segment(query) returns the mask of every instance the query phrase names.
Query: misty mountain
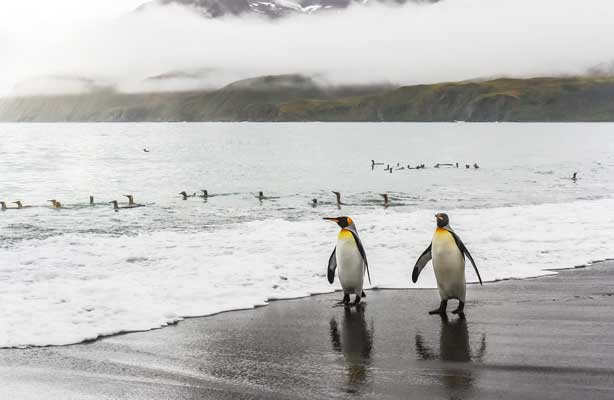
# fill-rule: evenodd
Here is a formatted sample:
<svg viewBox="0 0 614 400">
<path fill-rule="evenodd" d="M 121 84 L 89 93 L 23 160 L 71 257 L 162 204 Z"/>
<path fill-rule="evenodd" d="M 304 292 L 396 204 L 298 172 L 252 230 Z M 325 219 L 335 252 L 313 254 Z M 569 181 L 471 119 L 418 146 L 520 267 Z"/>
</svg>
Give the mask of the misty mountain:
<svg viewBox="0 0 614 400">
<path fill-rule="evenodd" d="M 353 4 L 367 4 L 369 1 L 387 4 L 404 4 L 408 2 L 421 3 L 433 3 L 440 0 L 268 0 L 158 0 L 154 0 L 143 4 L 136 10 L 144 10 L 151 6 L 172 4 L 188 7 L 205 17 L 212 18 L 216 18 L 229 15 L 237 16 L 244 15 L 261 15 L 272 18 L 278 18 L 292 15 L 311 14 L 324 12 L 328 10 L 343 9 L 348 7 Z"/>
<path fill-rule="evenodd" d="M 301 75 L 264 76 L 242 80 L 218 89 L 183 92 L 124 94 L 108 88 L 81 94 L 0 98 L 0 122 L 92 122 L 233 121 L 408 121 L 450 122 L 458 120 L 482 122 L 495 121 L 529 121 L 533 122 L 576 121 L 614 121 L 614 77 L 590 77 L 507 79 L 408 86 L 396 88 L 376 85 L 324 87 Z"/>
</svg>

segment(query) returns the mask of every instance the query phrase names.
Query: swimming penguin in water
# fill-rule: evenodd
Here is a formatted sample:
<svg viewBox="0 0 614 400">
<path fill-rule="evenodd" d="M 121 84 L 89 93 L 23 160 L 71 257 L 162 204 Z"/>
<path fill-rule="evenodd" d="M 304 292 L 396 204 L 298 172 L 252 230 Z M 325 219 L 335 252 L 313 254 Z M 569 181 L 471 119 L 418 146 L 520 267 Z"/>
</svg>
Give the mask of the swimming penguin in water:
<svg viewBox="0 0 614 400">
<path fill-rule="evenodd" d="M 135 203 L 133 195 L 128 194 L 126 195 L 122 195 L 128 198 L 128 204 L 129 205 L 125 206 L 119 208 L 131 208 L 144 207 L 144 204 Z"/>
<path fill-rule="evenodd" d="M 47 200 L 52 203 L 52 208 L 58 209 L 62 208 L 62 206 L 60 202 L 54 199 L 50 200 Z"/>
<path fill-rule="evenodd" d="M 189 195 L 184 191 L 183 191 L 178 194 L 182 195 L 182 200 L 187 200 L 188 197 L 195 197 L 196 195 L 196 193 L 194 193 L 190 195 Z"/>
<path fill-rule="evenodd" d="M 91 206 L 95 205 L 94 200 L 94 196 L 91 196 L 90 194 L 89 199 L 89 205 L 93 205 Z"/>
<path fill-rule="evenodd" d="M 577 181 L 577 172 L 574 172 L 572 178 L 571 178 L 573 182 Z"/>
<path fill-rule="evenodd" d="M 263 191 L 259 191 L 258 194 L 258 196 L 256 196 L 261 202 L 264 200 L 268 200 L 279 199 L 279 197 L 271 196 L 265 196 L 263 193 Z"/>
<path fill-rule="evenodd" d="M 337 266 L 339 269 L 338 275 L 344 294 L 342 303 L 348 305 L 350 301 L 350 294 L 355 294 L 355 300 L 354 305 L 358 305 L 362 297 L 367 297 L 363 290 L 364 276 L 365 270 L 370 284 L 371 283 L 366 254 L 355 225 L 350 217 L 343 216 L 334 218 L 323 218 L 337 223 L 341 228 L 338 237 L 337 243 L 329 259 L 328 265 L 327 276 L 329 283 L 333 283 Z"/>
<path fill-rule="evenodd" d="M 19 200 L 17 201 L 12 202 L 17 205 L 16 209 L 30 208 L 33 206 L 29 205 L 23 205 L 21 201 Z"/>
<path fill-rule="evenodd" d="M 313 206 L 311 207 L 316 207 L 318 204 L 318 200 L 315 198 L 313 198 L 310 204 Z"/>
<path fill-rule="evenodd" d="M 207 199 L 209 196 L 208 191 L 203 189 L 204 190 L 200 190 L 204 193 L 202 195 L 198 195 L 198 197 L 203 197 L 201 198 Z"/>
<path fill-rule="evenodd" d="M 374 167 L 377 165 L 381 165 L 385 164 L 383 162 L 381 163 L 375 162 L 375 160 L 371 160 L 372 171 L 373 169 L 374 171 Z"/>
<path fill-rule="evenodd" d="M 113 204 L 113 208 L 116 212 L 120 210 L 118 209 L 129 209 L 143 207 L 145 206 L 142 204 L 135 203 L 131 205 L 121 206 L 119 206 L 119 204 L 117 200 L 113 200 L 108 203 Z"/>
<path fill-rule="evenodd" d="M 426 265 L 432 259 L 436 279 L 441 301 L 439 308 L 428 313 L 445 315 L 448 299 L 457 299 L 459 303 L 458 308 L 452 313 L 462 315 L 464 309 L 466 288 L 465 273 L 465 256 L 470 260 L 482 285 L 481 277 L 472 256 L 459 237 L 449 225 L 449 216 L 443 212 L 435 215 L 437 222 L 437 226 L 431 243 L 418 259 L 412 272 L 412 280 L 415 284 L 420 273 Z"/>
<path fill-rule="evenodd" d="M 384 205 L 386 208 L 389 204 L 389 199 L 388 194 L 384 193 L 383 194 L 379 194 L 383 197 L 384 201 Z"/>
<path fill-rule="evenodd" d="M 341 201 L 341 196 L 340 192 L 334 191 L 331 192 L 334 193 L 336 197 L 336 202 L 337 206 L 344 205 L 346 204 L 342 202 Z"/>
</svg>

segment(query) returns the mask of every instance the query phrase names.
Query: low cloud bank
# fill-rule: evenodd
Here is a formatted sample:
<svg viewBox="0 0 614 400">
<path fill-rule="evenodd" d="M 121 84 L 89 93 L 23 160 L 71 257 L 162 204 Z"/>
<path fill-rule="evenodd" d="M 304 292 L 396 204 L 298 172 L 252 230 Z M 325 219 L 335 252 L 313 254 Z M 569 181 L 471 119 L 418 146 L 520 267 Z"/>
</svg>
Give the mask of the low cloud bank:
<svg viewBox="0 0 614 400">
<path fill-rule="evenodd" d="M 262 75 L 297 73 L 313 75 L 326 82 L 343 84 L 393 82 L 399 84 L 429 83 L 499 76 L 524 77 L 583 73 L 595 65 L 614 59 L 614 26 L 610 20 L 614 12 L 614 2 L 607 0 L 572 2 L 555 0 L 446 0 L 432 5 L 407 4 L 403 6 L 365 5 L 319 15 L 292 17 L 274 21 L 262 18 L 233 18 L 207 19 L 179 6 L 154 7 L 109 21 L 101 21 L 61 32 L 49 28 L 22 36 L 0 31 L 0 47 L 6 56 L 0 69 L 0 95 L 73 92 L 100 86 L 113 86 L 122 91 L 182 90 L 218 87 L 238 79 Z"/>
</svg>

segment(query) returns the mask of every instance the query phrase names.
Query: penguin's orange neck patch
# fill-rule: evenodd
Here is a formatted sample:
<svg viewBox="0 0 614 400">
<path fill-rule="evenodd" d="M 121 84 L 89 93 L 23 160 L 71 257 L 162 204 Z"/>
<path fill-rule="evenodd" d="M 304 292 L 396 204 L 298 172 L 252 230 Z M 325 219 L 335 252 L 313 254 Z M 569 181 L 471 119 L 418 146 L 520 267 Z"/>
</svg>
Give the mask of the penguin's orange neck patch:
<svg viewBox="0 0 614 400">
<path fill-rule="evenodd" d="M 338 238 L 341 239 L 347 240 L 348 239 L 353 238 L 353 237 L 352 233 L 348 230 L 344 229 L 340 229 L 342 230 L 339 233 Z"/>
<path fill-rule="evenodd" d="M 435 234 L 438 236 L 451 236 L 450 232 L 445 229 L 438 227 L 437 227 L 435 231 Z"/>
</svg>

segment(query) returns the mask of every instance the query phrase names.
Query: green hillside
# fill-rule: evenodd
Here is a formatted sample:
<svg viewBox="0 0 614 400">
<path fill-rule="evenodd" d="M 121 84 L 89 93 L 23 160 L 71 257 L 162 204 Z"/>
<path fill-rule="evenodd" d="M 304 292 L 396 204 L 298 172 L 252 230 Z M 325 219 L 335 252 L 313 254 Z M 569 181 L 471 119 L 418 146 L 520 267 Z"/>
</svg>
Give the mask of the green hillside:
<svg viewBox="0 0 614 400">
<path fill-rule="evenodd" d="M 239 81 L 217 90 L 169 93 L 121 94 L 110 89 L 77 95 L 18 97 L 0 99 L 0 121 L 75 122 L 108 121 L 112 122 L 165 121 L 456 121 L 614 121 L 614 78 L 569 77 L 565 78 L 502 79 L 478 82 L 474 81 L 408 86 L 396 88 L 385 86 L 361 86 L 323 87 L 308 78 L 297 75 L 283 75 L 256 78 Z"/>
</svg>

